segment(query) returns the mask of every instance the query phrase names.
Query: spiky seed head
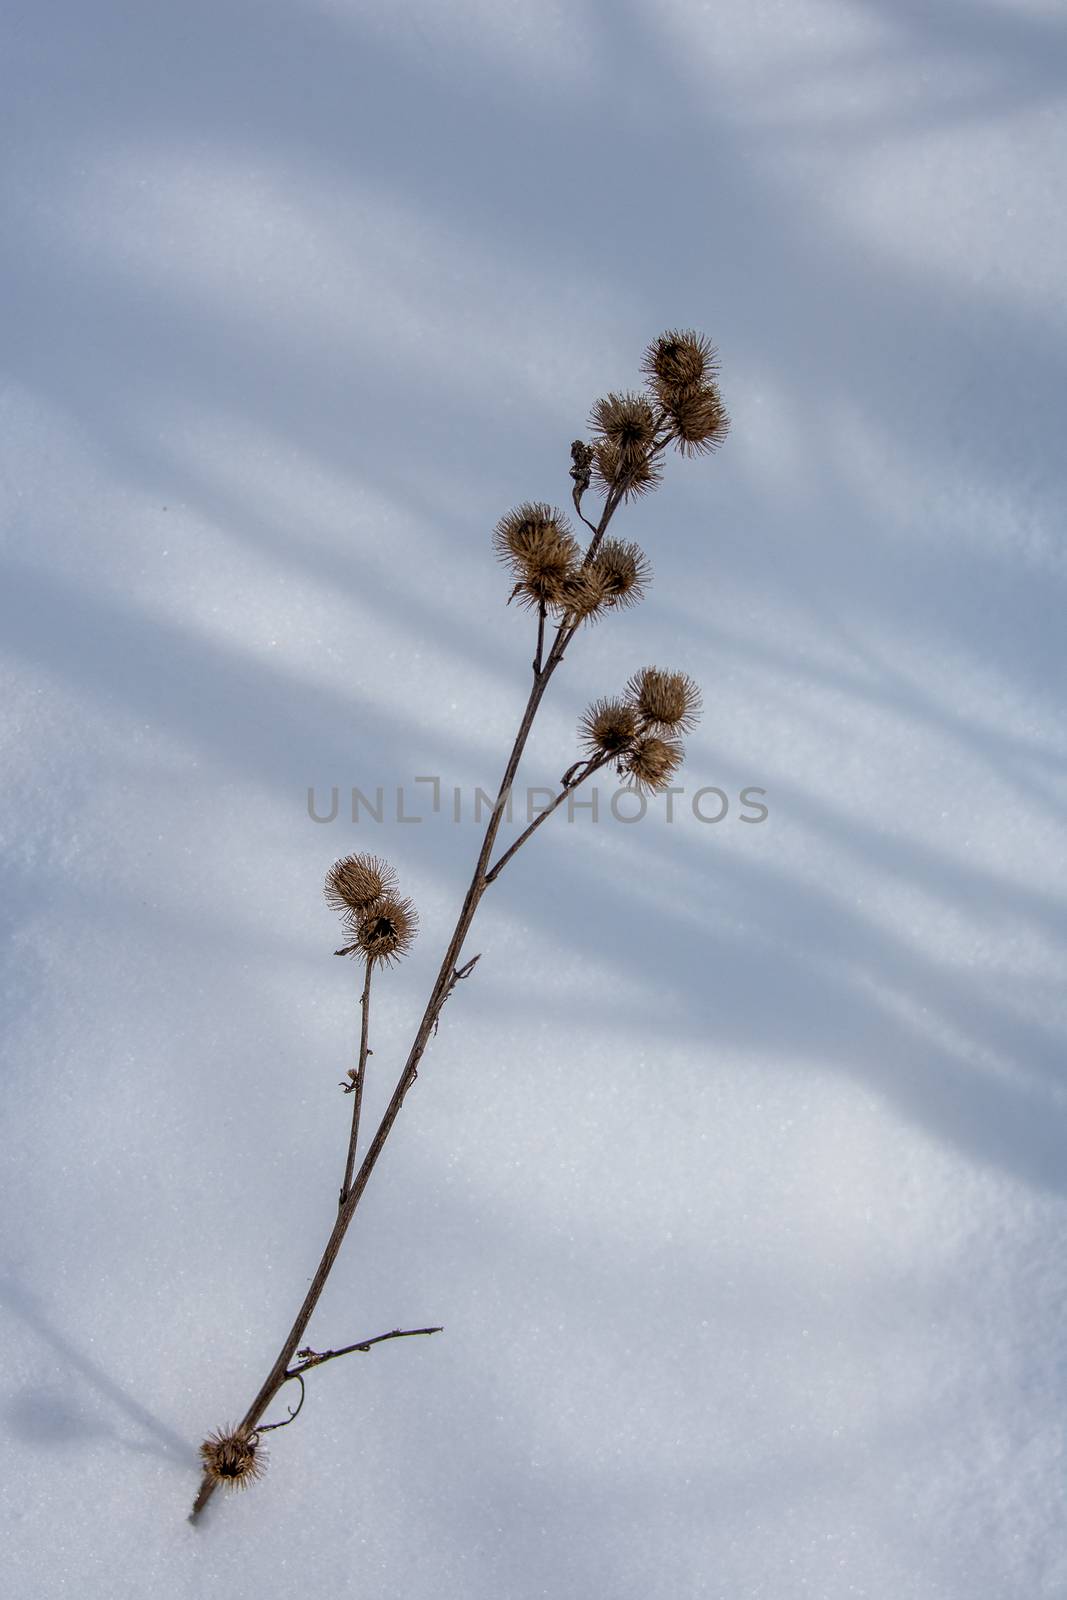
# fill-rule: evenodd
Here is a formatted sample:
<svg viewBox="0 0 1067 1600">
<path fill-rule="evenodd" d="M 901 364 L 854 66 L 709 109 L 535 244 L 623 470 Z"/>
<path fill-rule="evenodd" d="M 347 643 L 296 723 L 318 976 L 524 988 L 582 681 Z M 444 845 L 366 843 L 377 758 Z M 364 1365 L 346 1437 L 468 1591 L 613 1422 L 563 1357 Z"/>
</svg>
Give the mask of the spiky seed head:
<svg viewBox="0 0 1067 1600">
<path fill-rule="evenodd" d="M 622 768 L 629 775 L 634 788 L 652 793 L 666 789 L 684 757 L 683 747 L 677 739 L 645 733 L 635 741 L 623 757 Z"/>
<path fill-rule="evenodd" d="M 602 614 L 612 600 L 612 591 L 608 577 L 603 570 L 590 563 L 579 567 L 569 575 L 564 585 L 559 604 L 560 613 L 571 621 L 592 621 Z"/>
<path fill-rule="evenodd" d="M 525 605 L 555 605 L 560 599 L 565 581 L 578 564 L 581 551 L 565 517 L 555 508 L 543 503 L 526 503 L 509 512 L 498 522 L 493 535 L 494 548 L 499 559 L 507 565 L 516 579 L 515 592 Z"/>
<path fill-rule="evenodd" d="M 574 570 L 565 581 L 558 604 L 559 613 L 573 622 L 594 621 L 608 610 L 638 603 L 651 577 L 651 566 L 637 544 L 605 539 L 593 558 Z"/>
<path fill-rule="evenodd" d="M 629 459 L 611 442 L 602 442 L 596 446 L 593 461 L 594 474 L 599 485 L 605 490 L 616 490 L 624 500 L 630 500 L 658 488 L 664 474 L 660 456 L 645 456 Z"/>
<path fill-rule="evenodd" d="M 327 875 L 324 886 L 325 899 L 334 909 L 344 914 L 358 913 L 374 901 L 395 890 L 397 882 L 395 871 L 386 861 L 373 855 L 365 853 L 345 857 L 334 863 Z"/>
<path fill-rule="evenodd" d="M 612 393 L 594 403 L 589 421 L 595 436 L 593 465 L 598 479 L 605 488 L 620 491 L 626 499 L 655 488 L 662 474 L 659 461 L 649 456 L 655 439 L 655 414 L 647 396 L 629 393 L 618 394 Z"/>
<path fill-rule="evenodd" d="M 689 732 L 698 722 L 701 710 L 701 693 L 695 682 L 685 673 L 667 671 L 650 665 L 632 676 L 627 685 L 627 696 L 650 731 Z"/>
<path fill-rule="evenodd" d="M 718 369 L 717 353 L 708 338 L 692 330 L 669 330 L 657 338 L 647 349 L 641 365 L 653 392 L 666 404 L 702 386 L 712 378 Z"/>
<path fill-rule="evenodd" d="M 552 548 L 546 545 L 529 561 L 524 577 L 515 585 L 510 598 L 517 599 L 519 604 L 526 608 L 539 608 L 542 604 L 551 609 L 562 604 L 567 584 L 576 567 L 578 556 L 577 546 L 572 550 L 558 545 Z"/>
<path fill-rule="evenodd" d="M 522 576 L 532 554 L 537 554 L 546 543 L 574 541 L 569 523 L 562 513 L 547 503 L 524 503 L 505 514 L 497 524 L 493 534 L 493 543 L 496 554 L 518 576 Z"/>
<path fill-rule="evenodd" d="M 350 953 L 379 964 L 397 962 L 410 951 L 418 929 L 418 918 L 413 901 L 390 894 L 376 901 L 362 911 L 354 925 L 355 941 Z"/>
<path fill-rule="evenodd" d="M 710 452 L 718 448 L 725 438 L 729 428 L 729 418 L 722 398 L 715 384 L 709 384 L 691 393 L 681 396 L 668 409 L 673 428 L 675 442 L 682 455 L 696 455 Z"/>
<path fill-rule="evenodd" d="M 579 739 L 589 755 L 618 755 L 627 749 L 637 734 L 638 728 L 637 714 L 633 705 L 619 698 L 602 698 L 593 702 L 585 711 L 579 724 Z"/>
<path fill-rule="evenodd" d="M 655 418 L 651 404 L 645 395 L 633 393 L 611 394 L 596 401 L 590 413 L 589 424 L 594 434 L 615 446 L 624 457 L 634 459 L 646 453 L 653 443 L 655 435 Z"/>
<path fill-rule="evenodd" d="M 200 1446 L 200 1454 L 207 1476 L 217 1484 L 231 1490 L 241 1490 L 249 1487 L 263 1476 L 266 1464 L 266 1453 L 256 1432 L 237 1427 L 225 1427 L 209 1435 Z"/>
<path fill-rule="evenodd" d="M 651 566 L 640 546 L 635 543 L 611 539 L 604 539 L 589 566 L 595 582 L 602 587 L 605 597 L 603 603 L 606 608 L 632 606 L 641 599 L 652 576 Z"/>
</svg>

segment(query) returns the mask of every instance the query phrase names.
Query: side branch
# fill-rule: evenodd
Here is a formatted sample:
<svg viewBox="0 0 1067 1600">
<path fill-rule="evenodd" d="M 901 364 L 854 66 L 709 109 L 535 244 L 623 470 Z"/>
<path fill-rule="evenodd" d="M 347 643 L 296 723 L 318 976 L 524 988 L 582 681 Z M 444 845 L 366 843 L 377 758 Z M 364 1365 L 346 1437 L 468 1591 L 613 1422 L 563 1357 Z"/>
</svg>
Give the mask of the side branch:
<svg viewBox="0 0 1067 1600">
<path fill-rule="evenodd" d="M 372 1346 L 392 1339 L 435 1334 L 443 1330 L 443 1326 L 432 1326 L 417 1329 L 401 1330 L 397 1329 L 339 1349 L 322 1352 L 317 1352 L 309 1348 L 298 1350 L 299 1365 L 289 1368 L 286 1378 L 296 1378 L 309 1369 L 350 1353 L 369 1351 Z"/>
<path fill-rule="evenodd" d="M 519 849 L 561 804 L 570 795 L 591 775 L 605 766 L 615 757 L 610 754 L 603 754 L 584 763 L 577 763 L 564 777 L 560 791 L 551 802 L 529 825 L 500 857 L 486 875 L 485 881 L 487 885 L 492 883 Z"/>
</svg>

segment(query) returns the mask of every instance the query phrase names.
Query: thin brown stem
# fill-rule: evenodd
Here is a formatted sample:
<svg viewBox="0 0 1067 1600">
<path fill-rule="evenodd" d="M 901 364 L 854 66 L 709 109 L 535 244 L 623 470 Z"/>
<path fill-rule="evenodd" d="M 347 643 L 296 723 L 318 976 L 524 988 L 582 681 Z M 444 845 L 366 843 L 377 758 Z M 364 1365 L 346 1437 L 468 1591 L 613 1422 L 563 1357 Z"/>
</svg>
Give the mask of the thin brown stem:
<svg viewBox="0 0 1067 1600">
<path fill-rule="evenodd" d="M 600 519 L 585 555 L 583 565 L 589 565 L 595 556 L 611 518 L 622 498 L 622 494 L 620 490 L 612 488 L 607 495 Z"/>
<path fill-rule="evenodd" d="M 370 992 L 373 962 L 369 955 L 366 960 L 364 982 L 361 999 L 361 1034 L 358 1064 L 354 1081 L 352 1085 L 353 1103 L 350 1134 L 345 1173 L 339 1197 L 339 1206 L 343 1206 L 350 1189 L 358 1144 L 359 1128 L 367 1060 L 369 1053 L 369 1026 Z"/>
<path fill-rule="evenodd" d="M 533 663 L 533 671 L 535 676 L 539 675 L 542 667 L 546 616 L 546 604 L 543 599 L 539 604 L 537 641 L 535 655 Z"/>
<path fill-rule="evenodd" d="M 564 619 L 558 627 L 552 646 L 533 680 L 527 702 L 507 761 L 468 889 L 455 926 L 406 1061 L 380 1123 L 341 1204 L 321 1258 L 293 1324 L 270 1371 L 238 1426 L 250 1433 L 288 1376 L 289 1364 L 324 1289 L 350 1223 L 414 1080 L 443 1005 L 460 975 L 457 964 L 477 909 L 488 885 L 487 871 L 510 793 L 539 706 L 553 674 L 560 663 L 574 630 L 568 630 Z M 589 562 L 622 496 L 612 490 L 608 494 L 596 532 L 584 559 Z M 205 1472 L 189 1520 L 196 1522 L 214 1493 L 216 1482 Z"/>
<path fill-rule="evenodd" d="M 565 783 L 553 800 L 528 826 L 499 858 L 486 875 L 486 884 L 492 884 L 515 854 L 548 818 L 586 779 L 616 758 L 610 754 L 603 754 L 586 762 L 583 769 L 571 782 Z"/>
<path fill-rule="evenodd" d="M 300 1396 L 296 1408 L 288 1408 L 288 1417 L 272 1424 L 258 1424 L 255 1432 L 260 1433 L 276 1430 L 289 1425 L 295 1420 L 303 1406 L 306 1396 L 306 1388 L 301 1371 L 294 1369 L 287 1374 L 287 1378 L 297 1381 L 300 1387 Z"/>
<path fill-rule="evenodd" d="M 287 1377 L 296 1379 L 305 1371 L 350 1353 L 369 1351 L 372 1346 L 394 1339 L 434 1334 L 443 1330 L 442 1326 L 431 1326 L 422 1328 L 403 1330 L 397 1329 L 341 1348 L 320 1353 L 309 1349 L 296 1352 L 301 1359 L 298 1366 L 290 1368 Z"/>
</svg>

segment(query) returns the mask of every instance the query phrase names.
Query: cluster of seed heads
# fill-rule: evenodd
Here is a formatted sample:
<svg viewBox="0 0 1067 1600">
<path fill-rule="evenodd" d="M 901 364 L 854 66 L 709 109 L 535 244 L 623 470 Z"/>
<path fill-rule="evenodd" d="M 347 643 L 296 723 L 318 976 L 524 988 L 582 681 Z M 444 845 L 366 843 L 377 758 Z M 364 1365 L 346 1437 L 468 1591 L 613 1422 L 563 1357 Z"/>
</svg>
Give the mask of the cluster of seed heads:
<svg viewBox="0 0 1067 1600">
<path fill-rule="evenodd" d="M 409 952 L 417 932 L 418 918 L 412 900 L 399 896 L 396 872 L 386 861 L 369 854 L 357 854 L 337 860 L 327 874 L 324 891 L 328 904 L 341 913 L 345 931 L 353 936 L 351 942 L 336 953 L 362 959 L 375 965 L 396 962 Z"/>
<path fill-rule="evenodd" d="M 592 481 L 617 503 L 654 489 L 662 478 L 662 451 L 671 443 L 685 455 L 714 450 L 724 439 L 729 420 L 716 383 L 717 359 L 709 340 L 693 331 L 667 331 L 646 350 L 643 362 L 647 392 L 610 393 L 593 404 L 589 419 L 592 441 L 575 441 L 571 449 L 574 504 L 580 515 L 582 497 Z M 494 531 L 494 548 L 514 578 L 510 599 L 569 622 L 591 621 L 616 607 L 633 604 L 641 598 L 651 575 L 647 558 L 636 544 L 610 539 L 596 540 L 584 556 L 567 518 L 557 508 L 538 502 L 523 504 L 505 514 Z"/>
<path fill-rule="evenodd" d="M 611 758 L 621 776 L 628 776 L 634 788 L 652 793 L 665 790 L 685 757 L 681 736 L 692 729 L 700 717 L 701 699 L 699 688 L 687 674 L 648 666 L 631 677 L 622 696 L 598 699 L 588 707 L 579 724 L 579 739 L 590 761 Z"/>
<path fill-rule="evenodd" d="M 497 555 L 510 567 L 516 580 L 510 597 L 531 608 L 541 607 L 561 618 L 591 619 L 612 608 L 634 604 L 640 599 L 651 576 L 648 560 L 636 544 L 605 538 L 587 562 L 564 514 L 544 503 L 525 503 L 505 514 L 494 531 L 493 540 Z"/>
</svg>

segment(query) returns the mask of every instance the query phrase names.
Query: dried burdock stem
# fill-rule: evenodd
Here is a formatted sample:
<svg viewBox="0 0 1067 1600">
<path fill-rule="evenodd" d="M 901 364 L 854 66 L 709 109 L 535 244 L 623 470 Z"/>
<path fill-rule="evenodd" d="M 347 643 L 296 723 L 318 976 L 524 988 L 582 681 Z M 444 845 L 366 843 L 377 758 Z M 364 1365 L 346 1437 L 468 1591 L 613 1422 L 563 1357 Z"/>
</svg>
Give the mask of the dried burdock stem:
<svg viewBox="0 0 1067 1600">
<path fill-rule="evenodd" d="M 369 1052 L 369 1026 L 370 992 L 373 962 L 368 956 L 365 962 L 365 974 L 361 1000 L 361 1034 L 359 1056 L 355 1077 L 344 1091 L 353 1093 L 353 1103 L 349 1145 L 344 1180 L 340 1191 L 339 1206 L 343 1206 L 351 1186 L 357 1149 L 362 1101 L 367 1060 Z"/>
<path fill-rule="evenodd" d="M 727 418 L 713 381 L 714 353 L 701 335 L 671 332 L 653 343 L 645 357 L 653 396 L 612 395 L 594 407 L 593 420 L 603 435 L 597 444 L 572 446 L 575 509 L 593 535 L 581 562 L 566 571 L 566 561 L 578 559 L 576 542 L 549 507 L 526 505 L 502 521 L 494 538 L 498 553 L 520 577 L 511 595 L 537 608 L 538 620 L 532 684 L 505 766 L 468 888 L 410 1050 L 384 1113 L 357 1170 L 360 1109 L 368 1056 L 370 976 L 374 964 L 395 959 L 409 947 L 417 921 L 411 903 L 396 899 L 393 869 L 372 857 L 354 857 L 336 864 L 327 880 L 327 896 L 344 914 L 355 939 L 337 954 L 365 957 L 359 1065 L 352 1080 L 353 1117 L 338 1211 L 317 1268 L 279 1354 L 239 1424 L 225 1431 L 226 1441 L 251 1441 L 293 1419 L 265 1425 L 259 1420 L 282 1387 L 317 1365 L 390 1339 L 437 1332 L 438 1327 L 399 1331 L 322 1353 L 298 1346 L 322 1293 L 356 1209 L 409 1092 L 443 1006 L 458 983 L 472 972 L 477 956 L 459 964 L 464 944 L 484 893 L 523 844 L 580 783 L 613 760 L 625 765 L 651 737 L 640 720 L 631 745 L 591 751 L 569 770 L 554 801 L 490 867 L 508 799 L 541 701 L 581 622 L 628 598 L 622 589 L 596 609 L 568 610 L 568 582 L 594 562 L 619 503 L 656 485 L 660 470 L 658 458 L 671 441 L 685 454 L 715 446 L 726 432 Z M 217 1435 L 205 1443 L 205 1473 L 189 1520 L 197 1520 L 223 1476 L 210 1452 L 218 1453 Z M 667 754 L 630 775 L 654 791 L 680 758 L 682 749 L 659 739 Z M 594 465 L 606 496 L 596 526 L 580 510 Z M 550 611 L 560 617 L 546 655 L 546 624 Z M 682 714 L 688 716 L 689 702 L 682 693 Z M 674 673 L 669 682 L 690 681 Z"/>
<path fill-rule="evenodd" d="M 353 1181 L 345 1183 L 346 1193 L 316 1271 L 288 1335 L 272 1367 L 238 1427 L 251 1433 L 287 1378 L 289 1364 L 322 1293 L 356 1209 L 417 1072 L 440 1011 L 458 976 L 457 962 L 479 904 L 488 884 L 487 872 L 509 794 L 538 709 L 550 681 L 575 631 L 561 620 L 548 656 L 534 676 L 528 699 L 502 777 L 470 884 L 409 1054 L 388 1105 Z M 190 1519 L 197 1520 L 213 1495 L 218 1480 L 205 1471 Z M 622 496 L 608 494 L 590 549 L 599 543 Z"/>
</svg>

